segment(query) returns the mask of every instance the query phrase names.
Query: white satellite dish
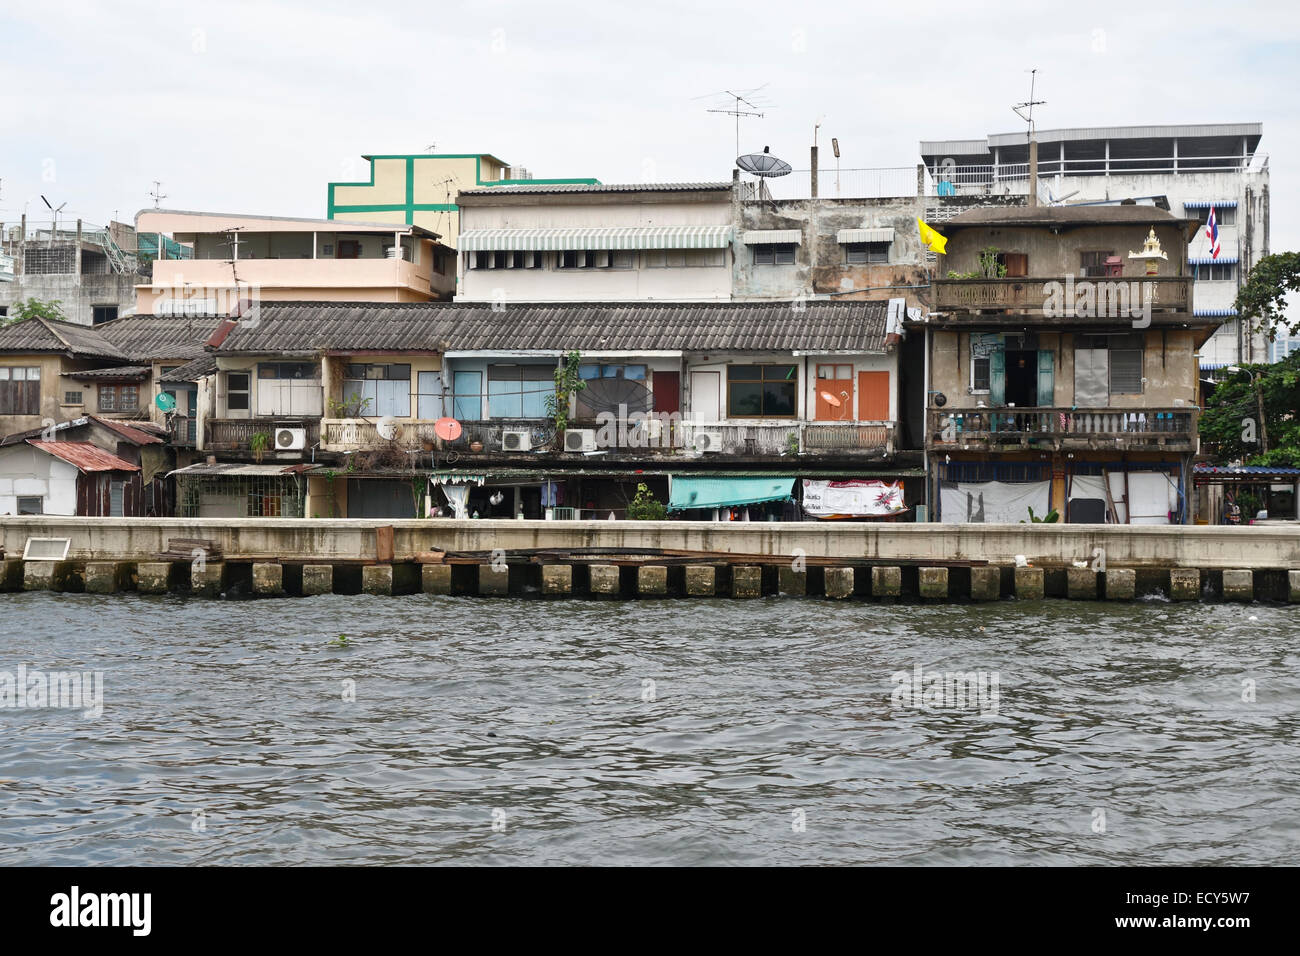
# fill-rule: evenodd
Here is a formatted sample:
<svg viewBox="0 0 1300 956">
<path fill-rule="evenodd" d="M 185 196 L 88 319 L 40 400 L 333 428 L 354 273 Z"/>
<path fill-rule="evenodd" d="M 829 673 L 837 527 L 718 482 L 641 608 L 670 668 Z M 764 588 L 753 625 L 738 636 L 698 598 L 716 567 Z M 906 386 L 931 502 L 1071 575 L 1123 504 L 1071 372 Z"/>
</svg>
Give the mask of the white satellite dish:
<svg viewBox="0 0 1300 956">
<path fill-rule="evenodd" d="M 400 428 L 399 424 L 395 418 L 391 416 L 383 416 L 376 424 L 376 430 L 378 435 L 385 440 L 391 441 L 395 439 L 399 432 Z"/>
</svg>

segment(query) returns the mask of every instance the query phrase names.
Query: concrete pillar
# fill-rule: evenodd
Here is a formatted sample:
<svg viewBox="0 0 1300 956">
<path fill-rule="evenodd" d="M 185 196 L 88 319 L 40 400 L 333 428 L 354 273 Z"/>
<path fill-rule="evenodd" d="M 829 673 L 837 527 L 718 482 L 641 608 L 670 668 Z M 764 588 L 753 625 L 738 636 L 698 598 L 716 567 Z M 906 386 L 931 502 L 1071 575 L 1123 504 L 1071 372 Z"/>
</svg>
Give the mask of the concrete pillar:
<svg viewBox="0 0 1300 956">
<path fill-rule="evenodd" d="M 393 566 L 387 564 L 363 565 L 362 572 L 362 589 L 363 593 L 374 595 L 391 595 L 393 590 Z"/>
<path fill-rule="evenodd" d="M 663 597 L 667 595 L 667 568 L 663 566 L 654 566 L 642 565 L 637 568 L 637 589 L 639 594 L 643 596 Z"/>
<path fill-rule="evenodd" d="M 23 591 L 49 590 L 60 591 L 65 589 L 73 570 L 73 563 L 65 561 L 26 561 L 23 567 Z"/>
<path fill-rule="evenodd" d="M 423 593 L 430 594 L 449 595 L 451 591 L 452 566 L 444 564 L 423 564 L 421 568 L 421 588 Z"/>
<path fill-rule="evenodd" d="M 1223 597 L 1229 600 L 1249 602 L 1254 599 L 1253 578 L 1253 571 L 1244 569 L 1223 570 Z"/>
<path fill-rule="evenodd" d="M 826 597 L 834 599 L 845 599 L 852 596 L 855 582 L 855 573 L 853 567 L 826 567 L 824 571 L 824 588 Z"/>
<path fill-rule="evenodd" d="M 1184 568 L 1172 568 L 1170 572 L 1170 584 L 1169 596 L 1172 601 L 1198 600 L 1200 593 L 1200 569 Z"/>
<path fill-rule="evenodd" d="M 901 568 L 896 566 L 877 566 L 872 568 L 871 593 L 873 597 L 890 598 L 898 598 L 901 594 Z"/>
<path fill-rule="evenodd" d="M 543 565 L 542 570 L 542 591 L 544 595 L 569 596 L 572 592 L 572 565 L 557 564 L 555 565 Z"/>
<path fill-rule="evenodd" d="M 308 564 L 303 566 L 302 573 L 302 595 L 307 596 L 313 596 L 332 593 L 333 587 L 333 565 Z"/>
<path fill-rule="evenodd" d="M 919 569 L 919 591 L 921 598 L 935 600 L 946 600 L 948 596 L 948 582 L 949 572 L 947 567 L 924 567 Z"/>
<path fill-rule="evenodd" d="M 803 570 L 796 570 L 791 566 L 780 566 L 778 573 L 778 589 L 781 594 L 792 596 L 805 596 L 807 592 L 807 573 Z"/>
<path fill-rule="evenodd" d="M 687 596 L 694 597 L 713 597 L 716 592 L 716 567 L 709 565 L 690 565 L 685 568 L 685 587 Z"/>
<path fill-rule="evenodd" d="M 1300 570 L 1288 570 L 1288 599 L 1290 603 L 1296 603 L 1300 602 Z"/>
<path fill-rule="evenodd" d="M 172 566 L 171 562 L 142 562 L 137 565 L 137 589 L 138 593 L 155 594 L 165 594 L 169 591 Z"/>
<path fill-rule="evenodd" d="M 974 601 L 996 601 L 1000 599 L 1001 569 L 995 566 L 972 566 L 971 571 L 970 598 Z"/>
<path fill-rule="evenodd" d="M 1105 596 L 1107 600 L 1133 600 L 1136 596 L 1136 571 L 1132 569 L 1112 569 L 1105 571 Z"/>
<path fill-rule="evenodd" d="M 1090 567 L 1079 568 L 1070 566 L 1067 570 L 1067 595 L 1070 600 L 1094 600 L 1098 597 L 1097 580 L 1097 572 Z"/>
<path fill-rule="evenodd" d="M 1015 592 L 1017 599 L 1026 600 L 1041 600 L 1044 596 L 1044 572 L 1042 568 L 1024 567 L 1017 567 L 1014 572 L 1015 580 Z"/>
<path fill-rule="evenodd" d="M 283 583 L 283 568 L 281 564 L 276 562 L 255 562 L 252 567 L 253 594 L 268 596 L 280 596 L 284 594 Z"/>
<path fill-rule="evenodd" d="M 85 589 L 87 593 L 106 594 L 115 593 L 122 590 L 129 590 L 133 582 L 134 566 L 128 562 L 88 562 L 85 571 Z"/>
<path fill-rule="evenodd" d="M 224 562 L 207 561 L 191 563 L 191 591 L 193 595 L 213 598 L 220 596 L 224 581 Z"/>
<path fill-rule="evenodd" d="M 762 568 L 757 566 L 733 566 L 732 571 L 732 598 L 754 598 L 761 597 L 762 591 Z"/>
<path fill-rule="evenodd" d="M 589 566 L 590 591 L 593 596 L 610 597 L 618 597 L 620 593 L 620 567 L 613 565 L 600 565 L 594 564 Z"/>
<path fill-rule="evenodd" d="M 478 568 L 478 592 L 480 596 L 507 596 L 509 592 L 509 573 L 508 566 L 504 565 L 480 564 Z"/>
<path fill-rule="evenodd" d="M 19 558 L 5 558 L 0 566 L 0 591 L 15 591 L 22 590 L 23 582 L 23 561 Z"/>
</svg>

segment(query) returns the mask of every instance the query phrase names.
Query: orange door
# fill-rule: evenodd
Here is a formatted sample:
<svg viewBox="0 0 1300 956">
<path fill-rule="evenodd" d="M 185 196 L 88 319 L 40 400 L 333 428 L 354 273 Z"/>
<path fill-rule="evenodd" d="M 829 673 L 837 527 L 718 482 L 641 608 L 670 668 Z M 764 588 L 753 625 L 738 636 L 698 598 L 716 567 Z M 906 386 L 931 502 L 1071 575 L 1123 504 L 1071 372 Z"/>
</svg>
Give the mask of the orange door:
<svg viewBox="0 0 1300 956">
<path fill-rule="evenodd" d="M 890 376 L 888 371 L 859 372 L 858 381 L 858 421 L 889 421 L 890 403 L 889 386 Z"/>
<path fill-rule="evenodd" d="M 852 365 L 845 365 L 820 364 L 817 366 L 815 420 L 851 421 L 853 403 L 853 390 Z"/>
</svg>

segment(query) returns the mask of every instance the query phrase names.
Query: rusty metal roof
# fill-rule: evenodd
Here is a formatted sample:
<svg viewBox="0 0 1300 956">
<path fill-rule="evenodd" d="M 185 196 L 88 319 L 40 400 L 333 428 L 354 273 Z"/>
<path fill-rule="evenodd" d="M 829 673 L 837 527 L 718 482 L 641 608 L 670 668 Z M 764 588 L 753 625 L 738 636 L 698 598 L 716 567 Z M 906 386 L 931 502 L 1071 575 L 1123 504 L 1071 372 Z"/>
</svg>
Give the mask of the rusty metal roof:
<svg viewBox="0 0 1300 956">
<path fill-rule="evenodd" d="M 126 440 L 139 445 L 146 444 L 162 444 L 163 439 L 158 432 L 166 432 L 160 427 L 151 422 L 117 420 L 93 415 L 87 417 L 116 433 Z"/>
<path fill-rule="evenodd" d="M 73 465 L 83 472 L 124 471 L 140 471 L 139 467 L 128 462 L 88 442 L 48 441 L 29 439 L 27 443 L 38 449 L 61 459 Z"/>
</svg>

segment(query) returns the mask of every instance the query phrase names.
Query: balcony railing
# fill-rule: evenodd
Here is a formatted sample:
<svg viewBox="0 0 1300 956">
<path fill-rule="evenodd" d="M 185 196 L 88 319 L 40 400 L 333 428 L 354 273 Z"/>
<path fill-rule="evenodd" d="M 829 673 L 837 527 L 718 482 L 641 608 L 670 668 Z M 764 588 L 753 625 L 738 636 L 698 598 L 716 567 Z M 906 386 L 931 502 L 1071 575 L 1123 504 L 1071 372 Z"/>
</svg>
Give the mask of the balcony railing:
<svg viewBox="0 0 1300 956">
<path fill-rule="evenodd" d="M 207 419 L 204 425 L 205 451 L 252 452 L 253 435 L 261 434 L 266 435 L 266 444 L 262 451 L 266 454 L 273 454 L 282 450 L 275 447 L 275 433 L 280 427 L 306 428 L 305 448 L 310 449 L 319 442 L 321 429 L 320 420 L 313 418 L 296 418 L 287 416 L 279 418 L 235 419 Z"/>
<path fill-rule="evenodd" d="M 1198 409 L 1185 407 L 1103 408 L 1038 407 L 1030 409 L 929 409 L 929 444 L 932 449 L 968 449 L 983 450 L 1021 447 L 1067 449 L 1127 449 L 1160 448 L 1171 450 L 1195 451 L 1197 444 Z"/>
<path fill-rule="evenodd" d="M 1140 314 L 1149 293 L 1152 311 L 1190 311 L 1193 280 L 1189 277 L 1167 276 L 1145 277 L 1091 277 L 1073 279 L 1076 292 L 1083 292 L 1085 282 L 1092 283 L 1096 299 L 1091 315 L 1069 315 L 1076 309 L 1066 309 L 1063 294 L 1064 279 L 1059 276 L 989 279 L 937 279 L 933 281 L 935 309 L 939 311 L 1007 311 L 1042 315 L 1049 318 L 1113 320 L 1117 318 L 1127 321 Z M 1056 315 L 1057 310 L 1067 312 L 1064 316 Z"/>
<path fill-rule="evenodd" d="M 170 444 L 178 446 L 195 446 L 197 434 L 196 420 L 192 418 L 178 417 L 173 419 L 170 428 Z"/>
</svg>

